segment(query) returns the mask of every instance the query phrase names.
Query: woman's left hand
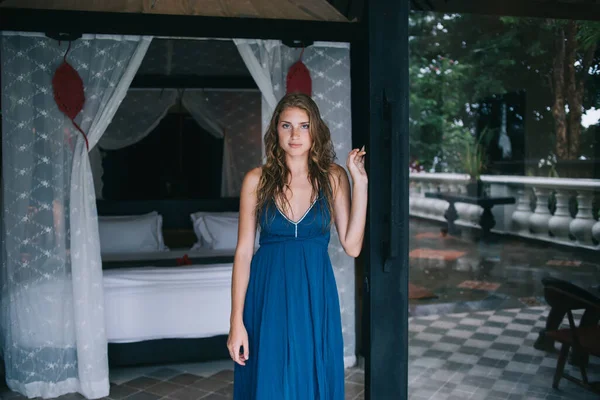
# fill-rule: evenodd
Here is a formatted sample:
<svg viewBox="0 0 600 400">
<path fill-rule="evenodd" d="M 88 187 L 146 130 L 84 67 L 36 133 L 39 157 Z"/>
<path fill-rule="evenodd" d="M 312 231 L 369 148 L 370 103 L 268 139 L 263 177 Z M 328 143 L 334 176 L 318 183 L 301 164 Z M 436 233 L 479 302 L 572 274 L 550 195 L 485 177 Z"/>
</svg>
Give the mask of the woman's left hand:
<svg viewBox="0 0 600 400">
<path fill-rule="evenodd" d="M 360 149 L 354 149 L 350 151 L 347 160 L 347 167 L 354 183 L 359 182 L 368 182 L 367 174 L 365 168 L 365 157 L 366 153 L 364 146 Z"/>
</svg>

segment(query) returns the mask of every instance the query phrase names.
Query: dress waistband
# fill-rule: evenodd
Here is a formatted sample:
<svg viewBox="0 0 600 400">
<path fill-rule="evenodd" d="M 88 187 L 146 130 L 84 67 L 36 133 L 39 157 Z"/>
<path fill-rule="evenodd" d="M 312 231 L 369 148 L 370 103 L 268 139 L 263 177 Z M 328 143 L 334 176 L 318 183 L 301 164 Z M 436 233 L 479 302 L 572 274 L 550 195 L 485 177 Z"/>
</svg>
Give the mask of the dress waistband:
<svg viewBox="0 0 600 400">
<path fill-rule="evenodd" d="M 323 246 L 324 248 L 328 248 L 329 241 L 326 237 L 320 236 L 315 236 L 311 237 L 269 237 L 268 239 L 260 241 L 260 246 L 267 246 L 279 244 L 292 243 L 304 243 L 317 244 Z"/>
</svg>

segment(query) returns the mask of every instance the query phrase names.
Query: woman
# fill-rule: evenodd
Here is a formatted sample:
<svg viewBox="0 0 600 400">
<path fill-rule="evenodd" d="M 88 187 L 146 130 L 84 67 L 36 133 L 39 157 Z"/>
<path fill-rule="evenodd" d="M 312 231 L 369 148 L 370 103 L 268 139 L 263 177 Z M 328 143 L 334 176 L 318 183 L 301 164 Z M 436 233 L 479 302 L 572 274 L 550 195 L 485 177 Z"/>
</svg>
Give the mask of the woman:
<svg viewBox="0 0 600 400">
<path fill-rule="evenodd" d="M 339 301 L 335 280 L 327 249 L 329 241 L 330 224 L 334 221 L 342 246 L 347 254 L 357 258 L 362 248 L 366 215 L 368 178 L 364 168 L 365 150 L 354 149 L 348 155 L 347 166 L 353 181 L 352 202 L 348 177 L 344 169 L 333 163 L 335 156 L 329 130 L 321 118 L 318 108 L 309 96 L 295 93 L 286 95 L 277 105 L 265 137 L 267 159 L 265 165 L 250 171 L 244 179 L 241 191 L 238 240 L 233 267 L 231 324 L 228 342 L 229 355 L 235 361 L 234 400 L 344 400 L 343 345 Z M 260 249 L 253 255 L 257 222 L 261 226 Z"/>
</svg>

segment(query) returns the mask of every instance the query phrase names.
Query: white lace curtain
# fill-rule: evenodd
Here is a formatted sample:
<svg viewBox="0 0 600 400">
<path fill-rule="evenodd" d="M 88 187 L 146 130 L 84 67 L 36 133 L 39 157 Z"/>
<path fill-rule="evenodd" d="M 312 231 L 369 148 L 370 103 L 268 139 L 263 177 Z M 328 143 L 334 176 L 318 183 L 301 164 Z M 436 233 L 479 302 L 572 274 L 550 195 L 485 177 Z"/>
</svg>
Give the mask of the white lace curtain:
<svg viewBox="0 0 600 400">
<path fill-rule="evenodd" d="M 111 150 L 121 149 L 134 144 L 145 138 L 159 123 L 165 116 L 171 107 L 176 104 L 178 97 L 178 91 L 175 89 L 147 89 L 141 90 L 129 89 L 127 94 L 98 144 L 102 149 Z"/>
<path fill-rule="evenodd" d="M 178 91 L 174 89 L 156 90 L 149 89 L 145 90 L 134 90 L 130 89 L 96 147 L 90 151 L 90 160 L 94 181 L 95 191 L 97 198 L 102 198 L 103 183 L 102 178 L 103 173 L 102 158 L 100 148 L 107 150 L 118 150 L 134 144 L 145 138 L 159 123 L 167 113 L 169 109 L 177 101 Z"/>
<path fill-rule="evenodd" d="M 206 131 L 215 137 L 221 139 L 225 136 L 224 128 L 218 121 L 217 114 L 222 111 L 214 108 L 203 90 L 186 89 L 182 94 L 182 105 L 192 116 L 197 123 Z"/>
<path fill-rule="evenodd" d="M 5 360 L 7 383 L 11 389 L 30 397 L 48 398 L 78 391 L 88 398 L 106 397 L 109 392 L 106 334 L 104 328 L 103 291 L 95 196 L 88 155 L 82 136 L 58 109 L 54 101 L 51 80 L 54 72 L 61 62 L 68 44 L 61 44 L 42 35 L 4 32 L 2 36 L 2 129 L 3 231 L 1 285 L 1 315 L 2 353 Z M 76 120 L 88 137 L 90 149 L 97 143 L 122 100 L 150 42 L 150 38 L 87 35 L 72 44 L 67 60 L 79 73 L 84 83 L 86 101 L 84 109 Z"/>
<path fill-rule="evenodd" d="M 260 165 L 261 122 L 260 117 L 260 93 L 256 91 L 183 89 L 130 89 L 98 145 L 102 149 L 117 150 L 134 144 L 145 138 L 158 124 L 166 114 L 171 106 L 181 101 L 182 105 L 200 126 L 211 135 L 224 140 L 221 192 L 222 197 L 238 197 L 244 175 L 249 169 Z M 101 195 L 102 185 L 102 167 L 99 154 L 96 149 L 91 152 L 96 192 Z"/>
<path fill-rule="evenodd" d="M 348 43 L 316 42 L 304 50 L 302 59 L 311 74 L 313 91 L 312 96 L 318 106 L 324 120 L 329 126 L 337 155 L 337 163 L 345 167 L 347 156 L 352 144 L 350 64 L 349 47 Z M 290 48 L 275 40 L 248 40 L 234 39 L 240 53 L 262 94 L 262 133 L 266 131 L 275 106 L 285 93 L 286 87 L 285 83 L 288 70 L 300 57 L 301 49 Z M 352 365 L 355 360 L 355 317 L 354 260 L 345 254 L 337 236 L 337 232 L 333 229 L 329 251 L 334 269 L 340 298 L 344 339 L 345 365 Z M 264 144 L 261 139 L 263 156 L 264 156 Z"/>
<path fill-rule="evenodd" d="M 183 105 L 200 125 L 216 137 L 224 139 L 221 191 L 221 197 L 235 197 L 239 196 L 244 175 L 250 169 L 260 165 L 260 146 L 261 140 L 260 111 L 260 94 L 255 91 L 225 91 L 203 90 L 186 90 L 183 94 Z"/>
</svg>

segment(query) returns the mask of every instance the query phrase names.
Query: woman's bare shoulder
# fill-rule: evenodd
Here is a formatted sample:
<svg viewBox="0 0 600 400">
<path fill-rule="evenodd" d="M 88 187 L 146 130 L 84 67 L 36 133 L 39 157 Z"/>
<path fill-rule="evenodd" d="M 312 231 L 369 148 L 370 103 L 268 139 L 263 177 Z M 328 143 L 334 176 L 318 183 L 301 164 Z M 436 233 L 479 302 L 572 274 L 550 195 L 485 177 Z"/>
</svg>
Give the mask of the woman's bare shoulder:
<svg viewBox="0 0 600 400">
<path fill-rule="evenodd" d="M 329 171 L 329 175 L 330 179 L 334 178 L 334 180 L 338 181 L 347 175 L 346 171 L 343 167 L 338 164 L 334 163 L 331 163 Z"/>
<path fill-rule="evenodd" d="M 341 166 L 335 163 L 331 163 L 329 171 L 329 180 L 331 184 L 335 194 L 342 183 L 347 180 L 347 174 L 345 169 Z"/>
<path fill-rule="evenodd" d="M 258 187 L 262 172 L 262 167 L 258 167 L 252 169 L 248 171 L 244 177 L 242 184 L 242 192 L 249 193 L 254 193 Z"/>
<path fill-rule="evenodd" d="M 336 174 L 343 174 L 345 173 L 345 169 L 343 167 L 336 163 L 331 163 L 330 168 L 330 175 L 331 173 Z"/>
<path fill-rule="evenodd" d="M 261 177 L 262 173 L 262 167 L 257 167 L 248 171 L 245 176 L 244 181 L 246 181 L 249 183 L 255 183 L 257 184 Z"/>
</svg>

